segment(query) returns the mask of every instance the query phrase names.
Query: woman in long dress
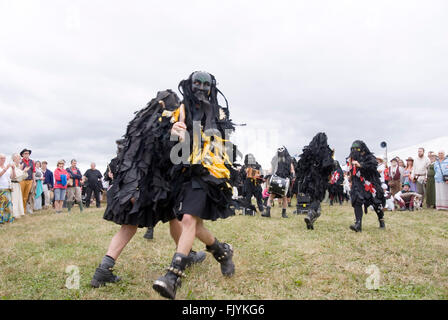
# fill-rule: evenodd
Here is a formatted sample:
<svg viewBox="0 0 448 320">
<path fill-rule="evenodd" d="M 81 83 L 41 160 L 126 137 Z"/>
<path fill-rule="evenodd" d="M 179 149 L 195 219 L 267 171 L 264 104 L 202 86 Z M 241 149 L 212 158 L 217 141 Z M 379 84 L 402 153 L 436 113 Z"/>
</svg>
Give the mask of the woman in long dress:
<svg viewBox="0 0 448 320">
<path fill-rule="evenodd" d="M 36 172 L 35 171 L 35 176 L 36 188 L 34 198 L 34 210 L 41 210 L 42 208 L 42 204 L 43 184 L 43 180 L 45 179 L 41 168 L 41 162 L 36 160 L 35 164 Z"/>
<path fill-rule="evenodd" d="M 15 167 L 16 177 L 11 180 L 11 188 L 12 190 L 11 194 L 13 209 L 13 215 L 15 219 L 19 218 L 25 215 L 23 204 L 22 193 L 20 185 L 20 181 L 27 177 L 27 170 L 30 168 L 25 168 L 25 164 L 21 165 L 21 156 L 17 153 L 12 154 L 12 160 Z"/>
<path fill-rule="evenodd" d="M 435 173 L 434 164 L 436 160 L 436 155 L 433 153 L 428 156 L 431 162 L 427 170 L 426 195 L 426 200 L 427 208 L 431 208 L 431 209 L 435 208 L 436 203 L 435 196 L 436 193 L 435 188 Z"/>
</svg>

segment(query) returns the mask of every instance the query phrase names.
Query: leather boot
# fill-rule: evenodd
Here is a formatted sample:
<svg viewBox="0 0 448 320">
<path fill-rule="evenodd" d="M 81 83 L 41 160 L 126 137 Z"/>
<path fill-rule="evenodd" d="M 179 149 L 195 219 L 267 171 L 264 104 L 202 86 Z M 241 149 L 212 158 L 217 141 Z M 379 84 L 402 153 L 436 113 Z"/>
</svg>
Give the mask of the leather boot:
<svg viewBox="0 0 448 320">
<path fill-rule="evenodd" d="M 95 288 L 97 288 L 101 286 L 103 286 L 107 283 L 114 283 L 120 281 L 121 279 L 120 277 L 113 274 L 113 267 L 115 263 L 114 259 L 108 256 L 105 256 L 102 262 L 96 270 L 93 277 L 91 281 L 91 286 Z"/>
<path fill-rule="evenodd" d="M 148 240 L 152 240 L 153 238 L 153 233 L 154 229 L 152 227 L 148 227 L 147 231 L 144 235 L 143 238 L 147 239 Z"/>
<path fill-rule="evenodd" d="M 308 230 L 314 230 L 314 228 L 313 224 L 316 218 L 315 219 L 316 211 L 314 209 L 310 209 L 307 214 L 307 217 L 304 218 L 304 220 L 306 224 Z"/>
<path fill-rule="evenodd" d="M 265 210 L 261 215 L 263 217 L 271 217 L 270 212 L 271 207 L 266 207 Z"/>
<path fill-rule="evenodd" d="M 350 229 L 356 232 L 361 232 L 362 230 L 362 224 L 361 220 L 356 220 L 356 222 L 352 225 L 350 225 Z"/>
<path fill-rule="evenodd" d="M 282 218 L 288 218 L 288 216 L 286 214 L 286 209 L 282 209 Z"/>
<path fill-rule="evenodd" d="M 380 229 L 384 229 L 386 228 L 384 219 L 379 219 L 379 227 Z"/>
<path fill-rule="evenodd" d="M 233 275 L 235 271 L 235 266 L 232 260 L 233 254 L 233 250 L 232 246 L 226 243 L 220 243 L 215 237 L 215 242 L 210 246 L 206 245 L 206 250 L 212 254 L 216 260 L 220 263 L 221 267 L 221 271 L 224 276 L 229 276 L 229 277 Z"/>
<path fill-rule="evenodd" d="M 201 263 L 206 257 L 206 253 L 202 251 L 197 252 L 192 250 L 190 250 L 188 257 L 187 267 L 191 266 L 193 264 Z"/>
<path fill-rule="evenodd" d="M 173 257 L 172 261 L 170 265 L 167 269 L 167 273 L 163 276 L 158 278 L 153 285 L 153 289 L 159 293 L 163 297 L 171 299 L 175 299 L 177 288 L 181 286 L 181 278 L 186 276 L 184 272 L 188 262 L 188 257 L 180 253 L 175 253 Z"/>
<path fill-rule="evenodd" d="M 363 211 L 361 206 L 356 206 L 354 207 L 355 219 L 356 219 L 354 224 L 352 225 L 350 225 L 350 229 L 356 232 L 361 232 L 362 230 L 362 221 Z"/>
</svg>

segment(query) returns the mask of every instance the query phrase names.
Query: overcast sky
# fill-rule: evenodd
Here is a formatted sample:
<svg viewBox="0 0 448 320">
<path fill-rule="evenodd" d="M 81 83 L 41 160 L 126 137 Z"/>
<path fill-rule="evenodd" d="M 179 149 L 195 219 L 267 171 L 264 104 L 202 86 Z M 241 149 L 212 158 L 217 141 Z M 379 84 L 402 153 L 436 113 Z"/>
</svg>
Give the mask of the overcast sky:
<svg viewBox="0 0 448 320">
<path fill-rule="evenodd" d="M 143 107 L 160 90 L 171 88 L 177 91 L 177 84 L 195 70 L 204 70 L 216 75 L 219 87 L 229 100 L 231 117 L 237 123 L 246 123 L 247 127 L 239 127 L 235 138 L 245 153 L 252 152 L 262 165 L 267 166 L 277 147 L 282 144 L 287 146 L 291 154 L 295 154 L 319 132 L 326 132 L 339 160 L 347 157 L 352 140 L 362 139 L 376 152 L 380 153 L 380 141 L 388 141 L 390 151 L 440 136 L 446 136 L 448 113 L 448 1 L 359 1 L 186 1 L 37 1 L 0 0 L 0 152 L 10 154 L 26 147 L 33 150 L 32 159 L 48 160 L 52 170 L 58 158 L 76 158 L 84 171 L 92 160 L 103 170 L 116 151 L 115 140 L 122 136 L 135 111 Z"/>
</svg>

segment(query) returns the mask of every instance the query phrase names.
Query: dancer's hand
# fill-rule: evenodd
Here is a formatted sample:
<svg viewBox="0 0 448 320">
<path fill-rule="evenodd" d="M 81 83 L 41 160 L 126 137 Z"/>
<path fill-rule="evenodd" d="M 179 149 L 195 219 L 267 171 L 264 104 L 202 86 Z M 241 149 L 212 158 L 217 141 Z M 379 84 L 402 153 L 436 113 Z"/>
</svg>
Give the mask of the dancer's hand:
<svg viewBox="0 0 448 320">
<path fill-rule="evenodd" d="M 179 137 L 181 141 L 183 141 L 185 137 L 186 127 L 185 123 L 179 121 L 179 122 L 174 123 L 174 124 L 171 130 L 171 134 Z"/>
</svg>

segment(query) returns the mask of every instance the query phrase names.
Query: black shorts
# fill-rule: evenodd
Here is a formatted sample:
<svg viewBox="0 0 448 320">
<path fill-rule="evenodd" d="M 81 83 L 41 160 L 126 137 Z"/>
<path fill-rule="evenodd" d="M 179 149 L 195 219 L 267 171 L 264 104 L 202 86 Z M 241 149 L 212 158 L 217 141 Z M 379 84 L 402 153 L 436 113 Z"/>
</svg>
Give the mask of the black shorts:
<svg viewBox="0 0 448 320">
<path fill-rule="evenodd" d="M 210 190 L 206 190 L 211 186 L 204 186 L 193 180 L 193 181 L 184 182 L 180 196 L 178 199 L 175 210 L 178 219 L 182 220 L 183 215 L 187 214 L 198 217 L 202 219 L 215 221 L 219 218 L 224 219 L 234 214 L 230 207 L 230 200 L 228 204 L 223 206 L 227 199 L 218 203 L 209 197 Z"/>
</svg>

